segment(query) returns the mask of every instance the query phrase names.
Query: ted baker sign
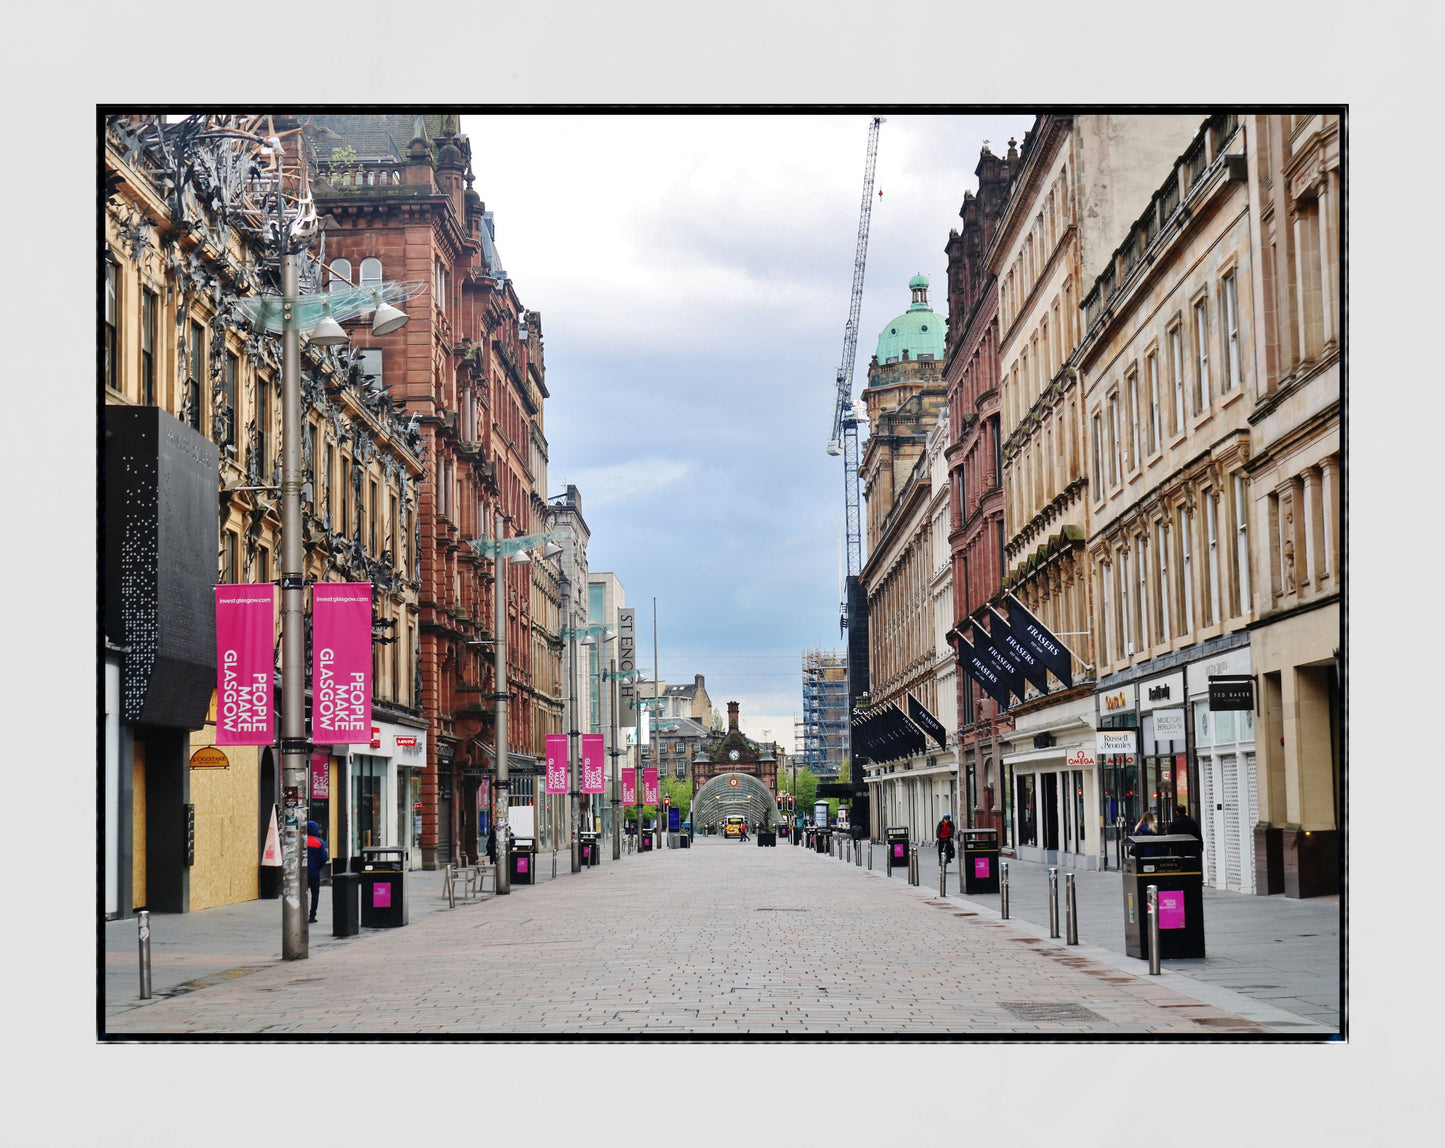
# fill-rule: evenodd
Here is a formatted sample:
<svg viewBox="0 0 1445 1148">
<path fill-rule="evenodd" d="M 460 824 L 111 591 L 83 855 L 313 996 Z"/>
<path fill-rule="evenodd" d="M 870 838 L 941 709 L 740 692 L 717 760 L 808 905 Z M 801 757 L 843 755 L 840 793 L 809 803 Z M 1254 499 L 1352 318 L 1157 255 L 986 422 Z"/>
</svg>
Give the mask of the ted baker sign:
<svg viewBox="0 0 1445 1148">
<path fill-rule="evenodd" d="M 275 740 L 273 694 L 273 648 L 275 605 L 275 587 L 231 584 L 215 586 L 217 657 L 216 745 L 269 745 Z"/>
<path fill-rule="evenodd" d="M 320 583 L 313 586 L 313 740 L 318 744 L 370 744 L 372 740 L 371 711 L 371 583 Z"/>
</svg>

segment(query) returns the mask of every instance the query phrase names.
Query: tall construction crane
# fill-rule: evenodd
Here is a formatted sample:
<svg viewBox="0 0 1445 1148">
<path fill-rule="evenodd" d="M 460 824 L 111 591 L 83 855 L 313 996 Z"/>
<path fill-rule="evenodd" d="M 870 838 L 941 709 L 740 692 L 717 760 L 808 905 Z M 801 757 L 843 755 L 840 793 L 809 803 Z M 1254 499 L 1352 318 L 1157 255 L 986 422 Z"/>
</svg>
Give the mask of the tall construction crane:
<svg viewBox="0 0 1445 1148">
<path fill-rule="evenodd" d="M 836 400 L 831 439 L 826 450 L 831 456 L 843 455 L 845 487 L 846 577 L 855 578 L 861 573 L 862 548 L 859 474 L 858 415 L 855 411 L 852 395 L 852 382 L 856 352 L 879 131 L 883 117 L 873 117 L 869 130 L 849 317 L 845 331 L 843 358 L 836 375 Z M 847 626 L 847 610 L 844 602 L 843 624 Z"/>
</svg>

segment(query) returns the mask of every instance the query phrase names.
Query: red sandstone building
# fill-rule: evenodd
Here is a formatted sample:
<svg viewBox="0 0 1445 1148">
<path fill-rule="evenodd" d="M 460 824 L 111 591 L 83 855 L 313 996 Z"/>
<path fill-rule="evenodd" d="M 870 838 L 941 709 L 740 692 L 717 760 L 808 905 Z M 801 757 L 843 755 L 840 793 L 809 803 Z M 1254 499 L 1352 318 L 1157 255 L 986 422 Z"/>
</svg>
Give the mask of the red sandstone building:
<svg viewBox="0 0 1445 1148">
<path fill-rule="evenodd" d="M 360 800 L 370 786 L 398 820 L 380 843 L 406 845 L 424 868 L 440 867 L 459 850 L 474 855 L 488 824 L 494 770 L 493 567 L 467 541 L 491 537 L 494 515 L 501 513 L 506 538 L 545 530 L 546 443 L 542 431 L 545 390 L 539 316 L 526 313 L 496 251 L 490 215 L 472 185 L 471 148 L 456 115 L 299 116 L 319 178 L 315 198 L 327 225 L 325 250 L 331 276 L 357 284 L 386 281 L 423 282 L 427 289 L 405 305 L 412 322 L 394 334 L 377 338 L 363 327 L 353 333 L 365 369 L 419 425 L 426 467 L 416 522 L 419 611 L 413 701 L 429 724 L 425 761 L 362 762 Z M 560 682 L 558 667 L 534 667 L 533 583 L 546 572 L 514 564 L 507 582 L 507 644 L 513 805 L 536 801 L 537 731 L 561 731 L 561 699 L 534 690 L 534 670 L 542 682 Z M 536 831 L 553 832 L 550 806 L 537 811 Z"/>
<path fill-rule="evenodd" d="M 949 467 L 951 529 L 949 537 L 956 630 L 1002 593 L 1004 511 L 999 403 L 999 339 L 997 278 L 988 272 L 984 260 L 1008 196 L 1011 176 L 1017 171 L 1018 154 L 1011 142 L 1007 158 L 996 157 L 984 144 L 976 170 L 979 193 L 965 192 L 960 229 L 951 231 L 948 245 L 949 334 L 944 369 L 952 441 L 946 452 Z M 970 827 L 1002 829 L 998 733 L 1012 729 L 1011 720 L 968 674 L 958 674 L 959 772 L 964 789 L 963 809 Z"/>
</svg>

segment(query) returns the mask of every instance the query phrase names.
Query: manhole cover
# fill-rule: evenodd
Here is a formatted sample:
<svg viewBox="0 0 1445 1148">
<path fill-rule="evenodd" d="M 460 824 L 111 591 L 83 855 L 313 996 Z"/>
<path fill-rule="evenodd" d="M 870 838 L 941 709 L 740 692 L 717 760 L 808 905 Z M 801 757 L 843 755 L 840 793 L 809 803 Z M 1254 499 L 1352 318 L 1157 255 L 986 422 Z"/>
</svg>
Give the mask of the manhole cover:
<svg viewBox="0 0 1445 1148">
<path fill-rule="evenodd" d="M 1102 1021 L 1104 1018 L 1081 1005 L 1072 1003 L 1034 1002 L 1022 1001 L 1000 1002 L 1001 1007 L 1020 1020 L 1045 1022 Z"/>
</svg>

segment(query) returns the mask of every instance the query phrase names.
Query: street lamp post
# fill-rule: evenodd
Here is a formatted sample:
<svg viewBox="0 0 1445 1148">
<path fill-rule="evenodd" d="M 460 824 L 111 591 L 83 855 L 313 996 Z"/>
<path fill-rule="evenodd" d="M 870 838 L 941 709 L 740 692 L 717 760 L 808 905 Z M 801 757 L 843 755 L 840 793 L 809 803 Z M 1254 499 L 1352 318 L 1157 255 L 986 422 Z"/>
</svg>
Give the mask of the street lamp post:
<svg viewBox="0 0 1445 1148">
<path fill-rule="evenodd" d="M 494 691 L 496 760 L 493 802 L 493 828 L 497 854 L 496 893 L 501 895 L 510 893 L 510 861 L 508 736 L 507 719 L 508 690 L 506 652 L 507 640 L 506 568 L 509 562 L 525 563 L 531 561 L 525 551 L 563 536 L 560 532 L 530 535 L 509 539 L 504 538 L 503 516 L 498 512 L 494 516 L 494 537 L 467 540 L 477 553 L 494 561 Z"/>
<path fill-rule="evenodd" d="M 304 808 L 310 747 L 306 734 L 305 699 L 305 586 L 302 532 L 302 433 L 300 339 L 304 330 L 311 333 L 311 342 L 327 348 L 350 341 L 335 319 L 360 315 L 370 304 L 373 334 L 387 334 L 407 323 L 408 316 L 385 303 L 385 297 L 406 298 L 415 293 L 412 285 L 388 285 L 338 293 L 317 306 L 304 300 L 300 291 L 300 255 L 317 224 L 304 181 L 301 204 L 289 225 L 281 207 L 280 297 L 278 314 L 273 296 L 242 300 L 242 312 L 249 315 L 256 330 L 280 330 L 282 346 L 282 440 L 280 573 L 282 638 L 281 645 L 282 704 L 281 743 L 284 815 L 282 837 L 282 955 L 285 960 L 306 959 L 309 954 L 307 911 L 303 902 L 305 853 Z"/>
</svg>

